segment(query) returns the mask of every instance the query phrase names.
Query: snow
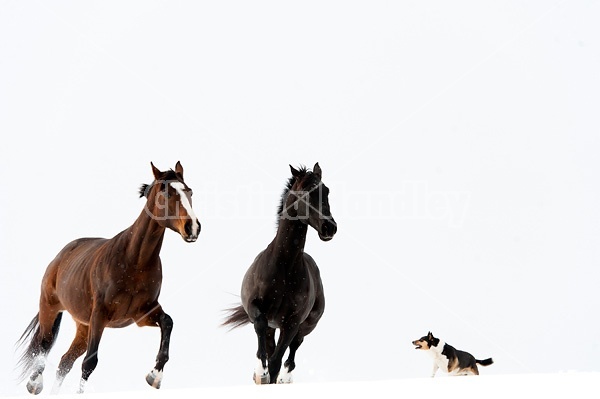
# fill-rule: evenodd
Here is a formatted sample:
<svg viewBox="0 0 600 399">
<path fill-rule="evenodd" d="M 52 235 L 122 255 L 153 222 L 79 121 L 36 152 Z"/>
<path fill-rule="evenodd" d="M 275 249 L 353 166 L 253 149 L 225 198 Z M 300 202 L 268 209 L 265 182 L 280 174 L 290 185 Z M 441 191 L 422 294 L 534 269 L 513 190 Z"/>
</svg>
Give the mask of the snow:
<svg viewBox="0 0 600 399">
<path fill-rule="evenodd" d="M 209 387 L 181 389 L 168 389 L 153 390 L 149 386 L 147 390 L 119 392 L 85 393 L 84 397 L 95 399 L 199 398 L 263 399 L 328 398 L 375 398 L 379 399 L 404 397 L 428 399 L 503 398 L 597 398 L 600 388 L 600 373 L 553 373 L 551 374 L 532 374 L 456 377 L 402 379 L 375 381 L 333 382 L 321 383 L 301 383 L 258 386 L 254 385 Z M 60 394 L 52 397 L 56 399 L 75 399 L 83 396 L 74 394 Z"/>
<path fill-rule="evenodd" d="M 4 178 L 0 187 L 0 307 L 5 321 L 0 332 L 0 396 L 24 395 L 24 387 L 16 384 L 14 344 L 38 309 L 39 285 L 47 265 L 67 242 L 79 237 L 111 237 L 130 225 L 144 207 L 137 188 L 152 179 L 150 161 L 163 170 L 182 162 L 187 185 L 194 190 L 192 206 L 203 228 L 196 243 L 185 243 L 176 233 L 167 232 L 161 254 L 164 278 L 160 301 L 175 323 L 161 396 L 185 388 L 204 394 L 219 392 L 266 394 L 307 390 L 433 392 L 455 385 L 489 395 L 516 387 L 530 391 L 576 390 L 598 381 L 595 375 L 555 374 L 563 371 L 600 372 L 600 320 L 594 311 L 600 307 L 600 119 L 597 112 L 600 101 L 600 2 L 585 1 L 334 1 L 128 1 L 21 0 L 0 2 L 0 167 Z M 251 387 L 251 376 L 255 365 L 256 337 L 251 326 L 230 332 L 220 327 L 224 310 L 239 301 L 241 279 L 252 260 L 273 238 L 278 199 L 289 175 L 289 164 L 310 166 L 319 161 L 339 233 L 325 244 L 310 230 L 305 248 L 320 267 L 327 303 L 323 318 L 298 351 L 292 387 Z M 88 393 L 135 392 L 151 395 L 144 378 L 154 366 L 160 338 L 158 329 L 133 327 L 105 330 L 99 350 L 99 362 L 87 386 Z M 478 379 L 428 380 L 432 359 L 414 349 L 410 343 L 430 331 L 456 348 L 495 361 Z M 74 323 L 66 314 L 43 376 L 50 390 L 57 364 L 74 337 Z M 81 372 L 81 358 L 66 379 L 63 392 L 75 392 Z"/>
</svg>

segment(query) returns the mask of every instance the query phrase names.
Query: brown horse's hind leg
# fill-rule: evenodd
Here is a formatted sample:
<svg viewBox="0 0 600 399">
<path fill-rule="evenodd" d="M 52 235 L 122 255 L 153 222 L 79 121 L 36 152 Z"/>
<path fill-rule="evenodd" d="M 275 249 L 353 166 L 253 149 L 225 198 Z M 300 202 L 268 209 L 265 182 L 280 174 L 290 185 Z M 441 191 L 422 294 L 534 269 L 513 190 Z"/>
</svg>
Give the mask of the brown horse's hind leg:
<svg viewBox="0 0 600 399">
<path fill-rule="evenodd" d="M 59 307 L 55 304 L 47 304 L 42 298 L 40 301 L 40 311 L 38 315 L 38 319 L 39 325 L 31 342 L 26 354 L 29 359 L 27 361 L 29 370 L 31 371 L 26 387 L 31 394 L 39 394 L 43 388 L 43 373 L 45 366 L 47 356 L 55 342 L 59 329 L 62 316 Z"/>
<path fill-rule="evenodd" d="M 163 370 L 165 365 L 169 359 L 169 352 L 170 338 L 173 326 L 173 321 L 171 317 L 163 311 L 159 304 L 147 315 L 136 322 L 140 326 L 158 326 L 161 330 L 161 339 L 159 351 L 156 358 L 156 364 L 153 370 L 146 375 L 146 380 L 149 385 L 157 389 L 160 388 L 163 376 Z"/>
<path fill-rule="evenodd" d="M 70 347 L 62 357 L 56 373 L 56 379 L 52 391 L 53 394 L 57 394 L 63 382 L 65 377 L 70 371 L 74 363 L 79 357 L 85 353 L 87 346 L 88 330 L 88 326 L 77 322 L 76 329 L 76 335 Z"/>
</svg>

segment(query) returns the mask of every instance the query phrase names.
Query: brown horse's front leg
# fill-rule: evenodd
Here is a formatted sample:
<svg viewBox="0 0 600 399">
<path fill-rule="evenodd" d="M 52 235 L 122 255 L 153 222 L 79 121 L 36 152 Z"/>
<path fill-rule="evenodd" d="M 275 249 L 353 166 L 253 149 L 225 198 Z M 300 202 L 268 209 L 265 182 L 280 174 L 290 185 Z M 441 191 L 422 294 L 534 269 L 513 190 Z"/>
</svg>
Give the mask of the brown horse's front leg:
<svg viewBox="0 0 600 399">
<path fill-rule="evenodd" d="M 146 379 L 149 385 L 157 389 L 160 388 L 163 376 L 163 370 L 165 365 L 169 359 L 169 350 L 170 338 L 173 326 L 173 321 L 171 317 L 163 311 L 161 307 L 157 306 L 155 309 L 137 323 L 140 326 L 158 326 L 161 330 L 161 341 L 159 351 L 157 355 L 155 368 L 147 374 Z"/>
<path fill-rule="evenodd" d="M 82 375 L 79 388 L 78 393 L 83 393 L 85 385 L 89 377 L 97 366 L 98 360 L 98 351 L 99 345 L 104 329 L 108 322 L 104 312 L 98 309 L 93 309 L 88 334 L 88 343 L 85 357 L 82 363 Z"/>
</svg>

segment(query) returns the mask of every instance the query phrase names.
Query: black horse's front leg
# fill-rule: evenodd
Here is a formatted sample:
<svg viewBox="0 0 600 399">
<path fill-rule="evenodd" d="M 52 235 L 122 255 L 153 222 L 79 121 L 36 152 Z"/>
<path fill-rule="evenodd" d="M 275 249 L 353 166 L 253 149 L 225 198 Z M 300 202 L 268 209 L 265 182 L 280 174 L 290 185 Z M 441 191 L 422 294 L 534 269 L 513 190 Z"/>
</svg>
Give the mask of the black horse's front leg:
<svg viewBox="0 0 600 399">
<path fill-rule="evenodd" d="M 289 348 L 289 355 L 283 366 L 283 368 L 280 372 L 277 379 L 277 384 L 293 383 L 293 378 L 291 373 L 295 368 L 295 355 L 297 350 L 303 342 L 304 338 L 299 331 L 296 335 L 291 342 Z"/>
<path fill-rule="evenodd" d="M 169 350 L 170 338 L 173 327 L 173 321 L 171 317 L 163 311 L 159 305 L 156 309 L 145 318 L 137 323 L 139 326 L 158 326 L 161 330 L 161 339 L 159 351 L 156 358 L 156 366 L 146 375 L 146 380 L 149 385 L 157 389 L 160 388 L 163 376 L 163 370 L 165 365 L 169 359 Z"/>
<path fill-rule="evenodd" d="M 290 344 L 298 332 L 298 328 L 291 329 L 281 328 L 279 337 L 277 345 L 273 354 L 269 359 L 269 373 L 271 377 L 271 383 L 278 383 L 278 376 L 281 368 L 283 356 L 285 352 L 288 348 Z M 294 354 L 297 347 L 293 349 Z"/>
</svg>

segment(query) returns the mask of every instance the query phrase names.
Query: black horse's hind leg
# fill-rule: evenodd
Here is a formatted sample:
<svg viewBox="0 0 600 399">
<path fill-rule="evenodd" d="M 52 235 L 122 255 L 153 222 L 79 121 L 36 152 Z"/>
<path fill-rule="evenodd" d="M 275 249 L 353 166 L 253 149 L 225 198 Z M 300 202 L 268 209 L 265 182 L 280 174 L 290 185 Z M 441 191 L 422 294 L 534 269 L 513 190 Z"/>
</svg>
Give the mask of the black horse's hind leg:
<svg viewBox="0 0 600 399">
<path fill-rule="evenodd" d="M 277 331 L 273 328 L 268 327 L 266 331 L 266 348 L 267 358 L 270 358 L 273 354 L 275 350 L 276 345 L 275 340 L 275 331 Z"/>
<path fill-rule="evenodd" d="M 85 353 L 87 347 L 88 331 L 88 326 L 77 322 L 75 337 L 70 347 L 62 357 L 56 373 L 56 379 L 52 391 L 53 394 L 57 394 L 66 376 L 71 370 L 74 363 L 79 357 Z"/>
<path fill-rule="evenodd" d="M 265 315 L 261 313 L 255 318 L 254 323 L 255 332 L 256 332 L 258 340 L 258 345 L 257 356 L 259 363 L 255 370 L 253 378 L 256 384 L 266 384 L 270 383 L 269 369 L 267 363 L 267 343 L 268 323 Z"/>
<path fill-rule="evenodd" d="M 297 350 L 303 342 L 304 338 L 299 332 L 293 339 L 290 344 L 289 349 L 289 355 L 287 360 L 285 361 L 283 370 L 281 370 L 277 380 L 277 384 L 284 383 L 289 383 L 293 382 L 291 373 L 295 368 L 295 355 Z"/>
<path fill-rule="evenodd" d="M 159 351 L 157 355 L 155 368 L 146 376 L 146 380 L 149 385 L 159 390 L 163 377 L 163 370 L 165 365 L 169 359 L 169 352 L 170 338 L 173 327 L 173 321 L 171 317 L 163 311 L 160 306 L 145 319 L 149 326 L 159 326 L 161 330 L 161 341 Z"/>
</svg>

